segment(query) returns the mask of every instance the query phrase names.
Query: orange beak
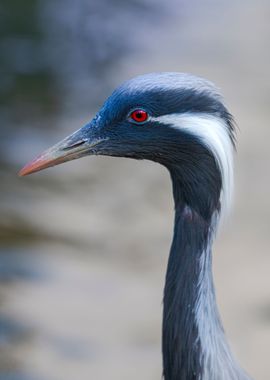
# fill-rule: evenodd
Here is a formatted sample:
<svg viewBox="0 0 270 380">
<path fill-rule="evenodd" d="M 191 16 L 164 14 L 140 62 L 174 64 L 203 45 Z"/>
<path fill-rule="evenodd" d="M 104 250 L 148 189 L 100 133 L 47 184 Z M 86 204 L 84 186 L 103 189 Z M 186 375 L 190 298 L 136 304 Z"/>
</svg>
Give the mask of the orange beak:
<svg viewBox="0 0 270 380">
<path fill-rule="evenodd" d="M 72 160 L 88 155 L 96 153 L 91 149 L 104 140 L 100 139 L 89 139 L 86 135 L 84 127 L 66 138 L 52 147 L 47 150 L 23 167 L 19 172 L 19 176 L 25 176 L 56 165 Z"/>
</svg>

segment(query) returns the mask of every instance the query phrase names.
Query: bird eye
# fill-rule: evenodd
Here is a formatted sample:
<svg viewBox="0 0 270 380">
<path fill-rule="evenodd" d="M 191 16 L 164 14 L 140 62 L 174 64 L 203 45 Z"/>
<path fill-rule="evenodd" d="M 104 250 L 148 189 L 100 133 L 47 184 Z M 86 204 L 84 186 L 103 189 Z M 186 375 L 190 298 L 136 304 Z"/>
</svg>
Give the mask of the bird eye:
<svg viewBox="0 0 270 380">
<path fill-rule="evenodd" d="M 133 111 L 132 111 L 129 117 L 134 121 L 137 123 L 141 123 L 147 121 L 148 117 L 148 113 L 145 110 L 141 109 L 137 109 Z"/>
</svg>

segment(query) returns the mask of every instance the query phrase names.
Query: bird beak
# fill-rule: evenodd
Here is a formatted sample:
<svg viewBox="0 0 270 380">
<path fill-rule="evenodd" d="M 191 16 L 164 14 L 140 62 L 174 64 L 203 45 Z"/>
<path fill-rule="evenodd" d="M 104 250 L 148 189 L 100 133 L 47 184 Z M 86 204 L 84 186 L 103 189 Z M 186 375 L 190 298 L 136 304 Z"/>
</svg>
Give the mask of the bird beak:
<svg viewBox="0 0 270 380">
<path fill-rule="evenodd" d="M 37 157 L 22 168 L 19 173 L 19 176 L 25 176 L 44 169 L 72 160 L 76 159 L 89 154 L 94 153 L 92 149 L 102 141 L 105 139 L 93 138 L 86 137 L 86 131 L 89 131 L 89 125 L 87 125 L 66 138 L 50 148 Z"/>
</svg>

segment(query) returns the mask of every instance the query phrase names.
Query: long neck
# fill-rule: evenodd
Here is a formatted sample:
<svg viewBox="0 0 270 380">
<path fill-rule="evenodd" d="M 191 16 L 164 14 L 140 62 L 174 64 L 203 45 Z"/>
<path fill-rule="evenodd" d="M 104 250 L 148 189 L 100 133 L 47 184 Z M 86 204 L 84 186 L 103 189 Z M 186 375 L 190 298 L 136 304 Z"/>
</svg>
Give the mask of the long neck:
<svg viewBox="0 0 270 380">
<path fill-rule="evenodd" d="M 173 176 L 173 184 L 175 204 L 175 218 L 174 235 L 169 257 L 164 295 L 163 330 L 163 368 L 165 380 L 229 380 L 248 379 L 234 361 L 227 344 L 218 313 L 212 275 L 211 247 L 217 221 L 218 210 L 212 212 L 211 216 L 203 217 L 182 199 L 177 180 Z"/>
</svg>

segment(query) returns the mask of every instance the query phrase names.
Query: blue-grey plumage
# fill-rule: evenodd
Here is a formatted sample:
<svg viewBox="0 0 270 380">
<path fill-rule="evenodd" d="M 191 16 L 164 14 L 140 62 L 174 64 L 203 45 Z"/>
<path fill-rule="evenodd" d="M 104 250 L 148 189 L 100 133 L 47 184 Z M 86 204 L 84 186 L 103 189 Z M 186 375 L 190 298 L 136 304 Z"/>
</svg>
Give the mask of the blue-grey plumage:
<svg viewBox="0 0 270 380">
<path fill-rule="evenodd" d="M 21 170 L 20 174 L 24 175 L 80 157 L 94 154 L 152 160 L 165 166 L 171 175 L 175 205 L 175 216 L 174 235 L 169 257 L 164 294 L 163 328 L 162 333 L 163 373 L 165 380 L 248 380 L 249 378 L 235 361 L 228 346 L 217 309 L 212 274 L 211 256 L 212 244 L 221 216 L 225 214 L 230 204 L 233 186 L 233 152 L 235 145 L 235 132 L 233 118 L 226 108 L 216 87 L 205 79 L 182 73 L 153 73 L 140 76 L 127 81 L 115 90 L 91 122 L 44 153 Z"/>
</svg>

